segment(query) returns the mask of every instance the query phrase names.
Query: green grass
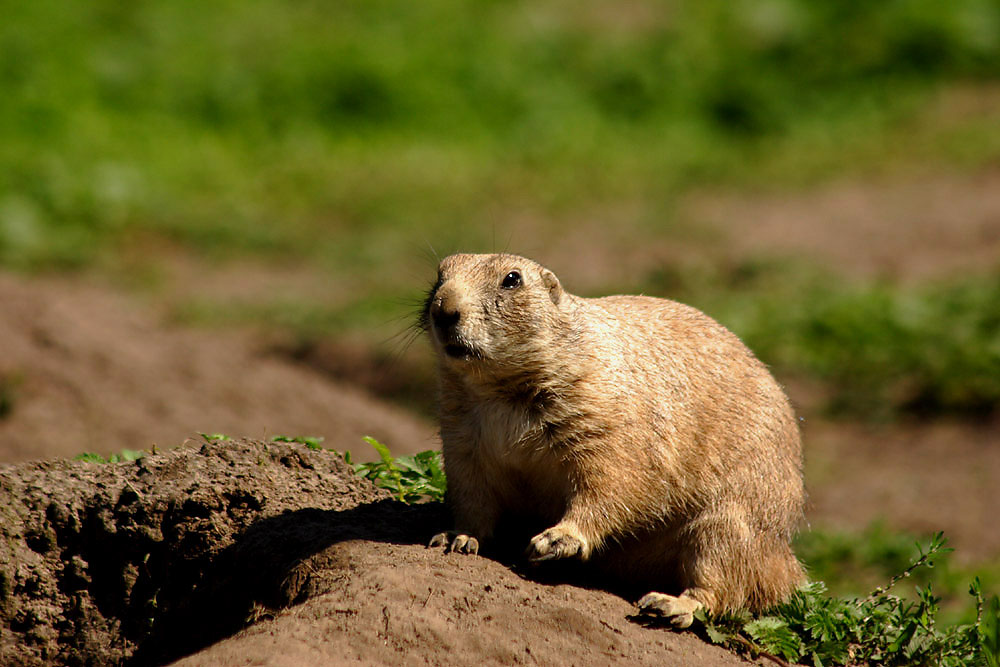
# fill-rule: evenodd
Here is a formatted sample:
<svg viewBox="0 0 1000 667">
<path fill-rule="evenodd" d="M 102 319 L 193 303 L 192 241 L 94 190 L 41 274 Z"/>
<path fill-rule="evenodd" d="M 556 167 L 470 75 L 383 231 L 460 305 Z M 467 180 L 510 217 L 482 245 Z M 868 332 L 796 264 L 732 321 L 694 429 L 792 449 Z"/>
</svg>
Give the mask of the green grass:
<svg viewBox="0 0 1000 667">
<path fill-rule="evenodd" d="M 1000 274 L 929 288 L 904 290 L 878 285 L 853 289 L 818 286 L 799 295 L 796 309 L 788 309 L 774 300 L 764 300 L 745 330 L 746 339 L 762 356 L 780 368 L 810 374 L 824 380 L 834 391 L 833 410 L 866 416 L 885 416 L 897 412 L 925 415 L 990 416 L 1000 404 L 1000 290 Z"/>
<path fill-rule="evenodd" d="M 665 219 L 678 192 L 697 185 L 789 186 L 914 158 L 973 165 L 988 162 L 1000 149 L 1000 132 L 993 118 L 969 118 L 954 125 L 925 120 L 925 107 L 938 91 L 951 85 L 975 86 L 1000 75 L 1000 4 L 995 0 L 909 1 L 871 4 L 794 0 L 682 3 L 639 1 L 622 13 L 609 3 L 568 4 L 562 0 L 504 3 L 469 0 L 308 2 L 116 3 L 102 1 L 69 5 L 41 0 L 29 3 L 3 2 L 0 54 L 0 264 L 25 268 L 115 264 L 137 241 L 162 239 L 212 255 L 292 256 L 336 268 L 340 276 L 372 265 L 389 266 L 430 239 L 445 247 L 489 246 L 489 219 L 500 207 L 534 211 L 554 225 L 571 225 L 575 214 L 617 202 L 640 202 L 636 231 Z"/>
<path fill-rule="evenodd" d="M 188 300 L 175 307 L 171 314 L 174 321 L 188 325 L 213 326 L 240 324 L 251 325 L 265 323 L 272 328 L 292 332 L 302 339 L 314 340 L 348 331 L 369 331 L 396 323 L 402 331 L 405 318 L 415 319 L 415 307 L 395 291 L 381 291 L 369 288 L 367 292 L 337 304 L 324 304 L 306 299 L 256 300 L 223 302 L 216 300 Z"/>
<path fill-rule="evenodd" d="M 933 536 L 916 536 L 890 529 L 882 522 L 874 522 L 863 530 L 850 532 L 825 530 L 813 528 L 798 535 L 795 544 L 795 552 L 806 566 L 810 579 L 824 583 L 830 594 L 842 598 L 853 599 L 866 596 L 867 592 L 908 568 L 913 558 L 914 546 L 933 542 Z M 1000 559 L 963 565 L 953 563 L 946 550 L 941 550 L 931 567 L 922 567 L 911 571 L 907 578 L 908 588 L 899 595 L 912 602 L 916 600 L 914 590 L 931 586 L 940 599 L 938 619 L 940 624 L 951 626 L 972 623 L 976 616 L 976 608 L 968 593 L 969 581 L 981 581 L 983 590 L 992 592 L 1000 591 Z"/>
<path fill-rule="evenodd" d="M 824 581 L 831 592 L 844 596 L 858 596 L 897 573 L 906 569 L 911 561 L 915 543 L 921 542 L 915 536 L 889 530 L 883 521 L 875 521 L 860 532 L 831 531 L 813 528 L 798 535 L 795 544 L 795 552 L 806 565 L 811 578 Z M 947 569 L 948 562 L 946 558 L 943 563 L 939 562 L 937 567 L 917 570 L 912 580 L 918 585 L 929 584 L 929 576 L 934 575 L 940 583 L 941 576 Z M 965 594 L 964 584 L 958 592 L 954 586 L 947 586 L 950 591 Z"/>
</svg>

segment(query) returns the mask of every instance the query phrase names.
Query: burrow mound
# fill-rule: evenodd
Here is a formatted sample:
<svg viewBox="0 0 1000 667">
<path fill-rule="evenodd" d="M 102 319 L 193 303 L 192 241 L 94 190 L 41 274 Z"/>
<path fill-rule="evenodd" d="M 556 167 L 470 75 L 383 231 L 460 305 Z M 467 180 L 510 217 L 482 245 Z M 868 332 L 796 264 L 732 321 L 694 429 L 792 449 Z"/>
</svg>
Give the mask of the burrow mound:
<svg viewBox="0 0 1000 667">
<path fill-rule="evenodd" d="M 190 445 L 128 463 L 102 464 L 61 460 L 0 466 L 0 665 L 160 665 L 179 659 L 190 665 L 281 664 L 433 664 L 477 663 L 738 665 L 741 659 L 688 633 L 645 628 L 628 620 L 635 608 L 629 599 L 590 587 L 566 584 L 565 563 L 554 564 L 549 577 L 519 571 L 496 561 L 424 548 L 428 537 L 449 523 L 442 503 L 405 506 L 355 474 L 338 455 L 295 444 L 241 440 Z"/>
<path fill-rule="evenodd" d="M 297 566 L 336 541 L 359 537 L 403 541 L 420 522 L 398 520 L 406 508 L 387 499 L 387 494 L 359 477 L 338 456 L 299 445 L 242 440 L 188 446 L 128 463 L 102 464 L 62 460 L 0 466 L 0 610 L 5 628 L 0 639 L 0 664 L 158 664 L 191 652 L 243 627 L 266 609 L 285 607 L 319 592 L 315 578 Z M 378 522 L 379 511 L 389 511 L 396 519 Z M 426 508 L 416 510 L 423 517 L 431 516 Z M 364 521 L 354 514 L 364 506 Z"/>
</svg>

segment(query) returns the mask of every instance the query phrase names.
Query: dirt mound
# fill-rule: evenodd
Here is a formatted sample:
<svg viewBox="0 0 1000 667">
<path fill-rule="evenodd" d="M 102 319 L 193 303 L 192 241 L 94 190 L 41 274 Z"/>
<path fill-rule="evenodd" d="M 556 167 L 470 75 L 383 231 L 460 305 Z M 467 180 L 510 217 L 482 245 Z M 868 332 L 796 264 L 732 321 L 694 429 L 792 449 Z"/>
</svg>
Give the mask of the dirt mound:
<svg viewBox="0 0 1000 667">
<path fill-rule="evenodd" d="M 188 446 L 128 463 L 100 464 L 61 460 L 0 467 L 3 545 L 0 552 L 0 592 L 6 629 L 0 642 L 4 664 L 42 662 L 65 664 L 103 664 L 135 656 L 140 662 L 197 647 L 241 626 L 255 604 L 294 599 L 309 582 L 285 582 L 296 560 L 324 547 L 306 528 L 334 511 L 344 511 L 386 497 L 384 493 L 360 481 L 339 457 L 300 446 L 245 441 Z"/>
<path fill-rule="evenodd" d="M 237 441 L 190 445 L 128 463 L 98 464 L 64 460 L 0 466 L 0 618 L 0 661 L 4 664 L 162 664 L 189 654 L 182 664 L 322 664 L 357 662 L 443 664 L 461 660 L 514 663 L 576 664 L 595 661 L 635 664 L 740 664 L 740 659 L 691 635 L 641 627 L 626 620 L 634 607 L 610 592 L 524 580 L 503 565 L 485 558 L 448 555 L 421 546 L 428 536 L 448 523 L 441 505 L 403 506 L 355 475 L 338 456 L 292 444 Z"/>
<path fill-rule="evenodd" d="M 153 310 L 107 290 L 63 279 L 23 279 L 0 273 L 0 409 L 0 461 L 15 461 L 54 456 L 72 456 L 88 450 L 106 454 L 126 449 L 172 446 L 197 433 L 248 433 L 262 438 L 273 434 L 325 436 L 330 447 L 368 452 L 359 439 L 370 434 L 391 445 L 398 455 L 437 447 L 433 427 L 402 409 L 385 404 L 363 390 L 323 375 L 280 355 L 270 353 L 247 331 L 199 331 L 167 325 Z"/>
<path fill-rule="evenodd" d="M 692 634 L 639 626 L 628 619 L 635 609 L 631 603 L 608 593 L 564 584 L 544 585 L 521 579 L 501 564 L 487 559 L 450 554 L 411 545 L 380 544 L 363 541 L 337 544 L 323 554 L 331 591 L 247 629 L 177 664 L 187 667 L 258 664 L 277 665 L 323 665 L 353 663 L 396 665 L 515 664 L 572 665 L 603 664 L 654 665 L 746 665 L 735 655 L 705 643 Z"/>
</svg>

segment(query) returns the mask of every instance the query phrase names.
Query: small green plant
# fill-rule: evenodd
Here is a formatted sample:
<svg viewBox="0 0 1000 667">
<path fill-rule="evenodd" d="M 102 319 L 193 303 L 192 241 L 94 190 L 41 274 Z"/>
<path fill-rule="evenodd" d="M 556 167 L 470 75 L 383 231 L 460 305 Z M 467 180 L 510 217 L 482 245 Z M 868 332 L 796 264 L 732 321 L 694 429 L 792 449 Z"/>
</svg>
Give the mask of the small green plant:
<svg viewBox="0 0 1000 667">
<path fill-rule="evenodd" d="M 74 457 L 74 460 L 96 463 L 113 463 L 134 461 L 144 457 L 147 453 L 143 451 L 126 449 L 118 453 L 112 454 L 106 458 L 99 454 L 88 452 L 82 453 Z"/>
<path fill-rule="evenodd" d="M 219 433 L 213 433 L 209 434 L 201 432 L 199 434 L 205 441 L 210 443 L 217 441 L 231 441 L 233 438 L 225 434 Z"/>
<path fill-rule="evenodd" d="M 936 625 L 939 598 L 934 595 L 930 584 L 916 589 L 916 601 L 904 599 L 891 593 L 893 586 L 919 569 L 933 567 L 935 557 L 948 553 L 942 533 L 937 533 L 926 549 L 918 544 L 919 555 L 907 568 L 866 597 L 850 599 L 828 596 L 824 582 L 813 582 L 797 591 L 791 599 L 757 618 L 741 615 L 713 616 L 702 613 L 698 615 L 711 641 L 754 653 L 767 653 L 790 661 L 818 665 L 876 664 L 891 665 L 927 665 L 958 666 L 980 664 L 995 664 L 998 657 L 998 603 L 995 595 L 984 609 L 980 581 L 975 578 L 968 591 L 976 600 L 977 615 L 974 623 L 941 628 Z"/>
<path fill-rule="evenodd" d="M 983 658 L 987 667 L 1000 667 L 1000 598 L 993 596 L 984 611 L 979 628 Z"/>
<path fill-rule="evenodd" d="M 277 435 L 271 438 L 273 442 L 297 443 L 304 444 L 309 450 L 322 450 L 323 448 L 321 444 L 325 439 L 323 436 L 291 436 Z"/>
<path fill-rule="evenodd" d="M 387 489 L 400 501 L 409 503 L 424 499 L 435 501 L 443 501 L 446 489 L 446 481 L 440 451 L 425 451 L 411 456 L 393 457 L 387 446 L 370 436 L 366 436 L 362 439 L 373 447 L 380 456 L 380 461 L 365 463 L 353 463 L 349 452 L 345 452 L 344 457 L 347 462 L 352 465 L 356 473 L 375 483 L 379 487 Z"/>
<path fill-rule="evenodd" d="M 876 520 L 860 531 L 844 531 L 826 530 L 815 526 L 797 536 L 794 545 L 795 552 L 805 565 L 811 579 L 824 581 L 831 594 L 848 597 L 862 595 L 898 572 L 905 570 L 912 561 L 914 543 L 926 537 L 891 530 L 883 520 Z M 940 588 L 943 574 L 948 581 L 950 593 L 964 595 L 967 582 L 977 573 L 954 572 L 949 562 L 943 561 L 933 571 L 935 584 Z M 932 570 L 924 570 L 914 573 L 915 584 L 925 584 L 931 581 Z"/>
</svg>

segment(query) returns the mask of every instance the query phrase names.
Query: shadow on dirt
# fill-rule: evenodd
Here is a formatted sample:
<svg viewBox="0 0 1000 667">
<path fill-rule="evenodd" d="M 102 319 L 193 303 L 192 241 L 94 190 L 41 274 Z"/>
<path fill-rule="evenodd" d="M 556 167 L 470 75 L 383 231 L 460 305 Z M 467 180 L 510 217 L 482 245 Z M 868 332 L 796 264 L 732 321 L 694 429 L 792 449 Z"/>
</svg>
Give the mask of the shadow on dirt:
<svg viewBox="0 0 1000 667">
<path fill-rule="evenodd" d="M 231 545 L 219 553 L 201 575 L 186 599 L 156 621 L 151 632 L 140 644 L 127 665 L 163 664 L 199 650 L 278 610 L 297 604 L 328 591 L 333 580 L 350 575 L 353 565 L 343 559 L 335 547 L 340 543 L 359 540 L 409 545 L 426 543 L 430 536 L 448 523 L 447 513 L 441 503 L 407 506 L 393 500 L 383 500 L 343 511 L 308 509 L 290 511 L 255 522 Z"/>
<path fill-rule="evenodd" d="M 408 505 L 387 499 L 341 511 L 312 509 L 290 511 L 254 522 L 235 542 L 217 555 L 201 576 L 201 582 L 183 602 L 158 619 L 152 631 L 126 664 L 133 665 L 164 664 L 198 651 L 275 612 L 325 593 L 339 580 L 351 576 L 356 566 L 338 545 L 355 540 L 403 545 L 425 546 L 432 535 L 450 526 L 451 516 L 443 503 Z M 509 546 L 501 550 L 488 550 L 482 555 L 506 566 L 523 579 L 550 586 L 569 584 L 582 588 L 607 591 L 627 599 L 635 599 L 637 591 L 615 584 L 575 559 L 534 564 L 524 560 L 522 546 L 528 543 L 524 526 L 504 532 L 498 542 Z"/>
</svg>

